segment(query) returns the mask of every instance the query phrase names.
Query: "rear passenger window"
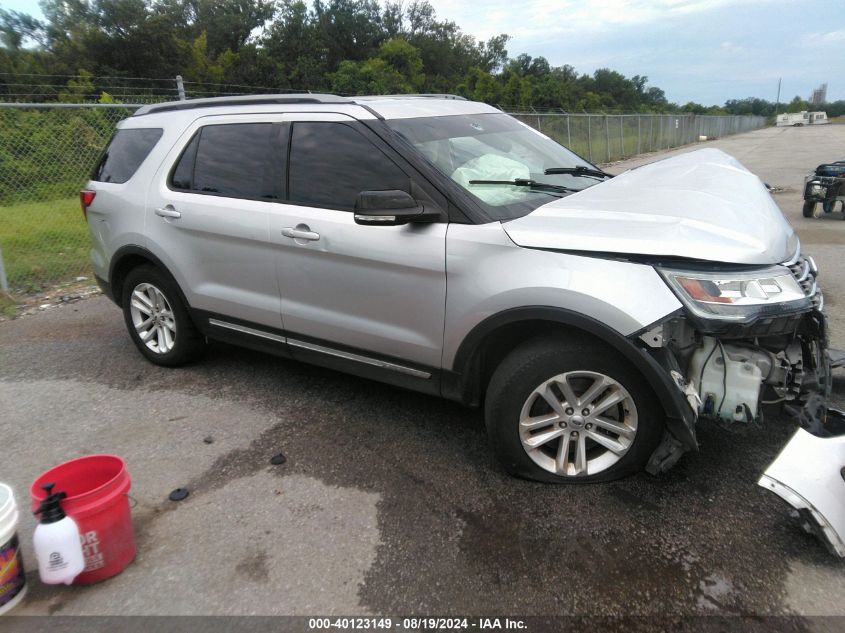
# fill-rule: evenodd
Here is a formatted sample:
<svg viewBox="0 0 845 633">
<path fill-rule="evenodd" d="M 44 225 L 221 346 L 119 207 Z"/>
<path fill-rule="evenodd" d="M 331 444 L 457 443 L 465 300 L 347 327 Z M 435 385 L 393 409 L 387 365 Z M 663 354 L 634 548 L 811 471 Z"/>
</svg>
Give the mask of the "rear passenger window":
<svg viewBox="0 0 845 633">
<path fill-rule="evenodd" d="M 121 129 L 116 132 L 96 166 L 91 176 L 92 180 L 101 182 L 124 183 L 132 177 L 161 137 L 163 130 L 159 128 L 143 128 L 139 129 Z"/>
<path fill-rule="evenodd" d="M 281 190 L 283 169 L 282 154 L 277 141 L 278 127 L 269 123 L 211 125 L 201 128 L 183 152 L 171 176 L 170 186 L 175 189 L 229 197 L 255 199 L 278 199 Z"/>
<path fill-rule="evenodd" d="M 289 164 L 289 201 L 297 204 L 352 211 L 359 193 L 368 190 L 386 190 L 397 189 L 409 192 L 410 179 L 399 167 L 359 132 L 346 124 L 327 122 L 295 122 L 293 126 Z"/>
</svg>

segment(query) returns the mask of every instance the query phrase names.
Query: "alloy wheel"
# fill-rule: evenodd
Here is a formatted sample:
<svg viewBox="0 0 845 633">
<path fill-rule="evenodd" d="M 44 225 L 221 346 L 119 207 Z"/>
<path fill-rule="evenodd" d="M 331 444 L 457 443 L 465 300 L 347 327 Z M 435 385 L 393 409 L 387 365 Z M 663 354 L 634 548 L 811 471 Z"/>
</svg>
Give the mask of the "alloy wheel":
<svg viewBox="0 0 845 633">
<path fill-rule="evenodd" d="M 163 292 L 152 284 L 146 283 L 141 283 L 134 288 L 131 295 L 130 312 L 135 331 L 140 339 L 148 349 L 158 354 L 166 354 L 174 348 L 176 342 L 177 328 L 176 321 L 170 304 Z"/>
<path fill-rule="evenodd" d="M 637 410 L 632 396 L 619 382 L 604 374 L 588 371 L 572 371 L 555 376 L 539 385 L 527 398 L 520 413 L 519 433 L 523 448 L 531 459 L 544 470 L 565 477 L 593 475 L 605 471 L 619 461 L 627 452 L 633 443 L 637 432 Z"/>
</svg>

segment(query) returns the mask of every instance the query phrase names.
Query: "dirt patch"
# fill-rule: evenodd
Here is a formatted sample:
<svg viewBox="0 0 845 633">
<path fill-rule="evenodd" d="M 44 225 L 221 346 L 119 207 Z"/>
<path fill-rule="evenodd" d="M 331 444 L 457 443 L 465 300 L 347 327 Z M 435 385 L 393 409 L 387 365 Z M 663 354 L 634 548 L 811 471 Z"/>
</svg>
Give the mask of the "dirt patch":
<svg viewBox="0 0 845 633">
<path fill-rule="evenodd" d="M 99 287 L 86 277 L 79 277 L 74 281 L 55 285 L 38 293 L 29 294 L 3 293 L 0 297 L 0 322 L 34 314 L 48 310 L 64 304 L 73 303 L 101 294 Z"/>
</svg>

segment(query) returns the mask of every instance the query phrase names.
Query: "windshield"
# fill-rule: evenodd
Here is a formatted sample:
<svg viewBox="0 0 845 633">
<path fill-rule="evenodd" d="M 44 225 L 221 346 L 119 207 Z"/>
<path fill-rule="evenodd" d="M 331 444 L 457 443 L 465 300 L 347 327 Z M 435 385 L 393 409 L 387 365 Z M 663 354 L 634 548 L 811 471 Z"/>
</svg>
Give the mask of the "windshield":
<svg viewBox="0 0 845 633">
<path fill-rule="evenodd" d="M 574 174 L 545 174 L 546 170 L 581 166 L 596 170 L 594 166 L 541 133 L 505 114 L 490 114 L 445 116 L 388 120 L 388 124 L 421 152 L 437 169 L 457 183 L 478 200 L 493 219 L 506 220 L 521 217 L 553 199 L 593 185 L 601 181 L 594 176 Z M 482 184 L 476 181 L 496 181 Z"/>
</svg>

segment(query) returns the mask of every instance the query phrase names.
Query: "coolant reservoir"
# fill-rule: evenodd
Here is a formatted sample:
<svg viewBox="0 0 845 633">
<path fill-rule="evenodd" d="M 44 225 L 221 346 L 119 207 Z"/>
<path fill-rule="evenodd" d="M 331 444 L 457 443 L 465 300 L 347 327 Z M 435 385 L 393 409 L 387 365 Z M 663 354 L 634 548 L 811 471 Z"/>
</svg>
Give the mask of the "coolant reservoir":
<svg viewBox="0 0 845 633">
<path fill-rule="evenodd" d="M 755 364 L 742 359 L 736 360 L 732 359 L 727 349 L 723 358 L 722 350 L 714 338 L 704 337 L 702 346 L 693 355 L 690 362 L 688 377 L 697 385 L 702 403 L 699 410 L 701 414 L 714 416 L 729 421 L 749 422 L 758 418 L 758 404 L 763 377 L 760 368 Z"/>
</svg>

